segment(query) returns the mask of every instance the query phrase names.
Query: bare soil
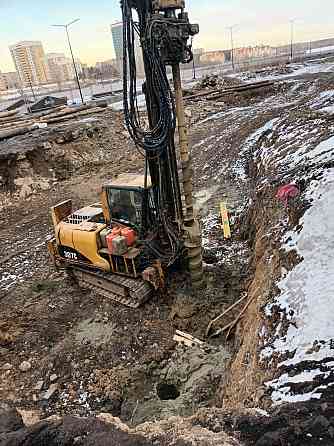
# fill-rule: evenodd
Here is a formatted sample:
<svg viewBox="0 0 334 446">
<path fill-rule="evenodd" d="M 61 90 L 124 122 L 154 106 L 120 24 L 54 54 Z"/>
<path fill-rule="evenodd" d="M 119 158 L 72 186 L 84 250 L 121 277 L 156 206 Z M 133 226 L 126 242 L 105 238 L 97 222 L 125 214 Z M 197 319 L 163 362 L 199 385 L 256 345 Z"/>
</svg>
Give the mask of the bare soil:
<svg viewBox="0 0 334 446">
<path fill-rule="evenodd" d="M 307 445 L 317 438 L 329 439 L 334 431 L 332 407 L 324 401 L 276 410 L 268 417 L 242 412 L 247 408 L 270 409 L 263 382 L 275 372 L 259 363 L 257 334 L 260 325 L 262 307 L 277 291 L 274 285 L 282 265 L 289 269 L 299 259 L 282 257 L 276 237 L 266 238 L 268 230 L 274 228 L 287 211 L 275 199 L 275 192 L 280 181 L 280 172 L 258 172 L 247 152 L 239 156 L 248 137 L 270 119 L 286 114 L 288 123 L 301 126 L 313 123 L 325 136 L 328 119 L 307 108 L 307 102 L 332 85 L 332 77 L 305 78 L 278 82 L 274 89 L 240 98 L 234 96 L 223 102 L 202 101 L 187 104 L 194 171 L 195 191 L 202 223 L 206 287 L 198 293 L 192 290 L 186 273 L 175 270 L 170 272 L 166 289 L 136 311 L 125 308 L 91 292 L 80 289 L 62 273 L 53 270 L 44 243 L 52 235 L 48 209 L 58 201 L 72 197 L 75 206 L 97 201 L 101 184 L 124 172 L 140 172 L 144 161 L 124 134 L 121 113 L 111 112 L 104 117 L 95 133 L 88 138 L 84 131 L 76 141 L 51 141 L 48 156 L 42 163 L 48 166 L 55 152 L 54 164 L 64 175 L 41 175 L 40 156 L 30 159 L 28 176 L 22 165 L 28 158 L 11 160 L 12 172 L 3 189 L 0 222 L 1 285 L 0 298 L 0 400 L 18 409 L 38 411 L 41 418 L 56 415 L 92 416 L 104 411 L 135 428 L 130 433 L 141 438 L 126 438 L 124 425 L 117 434 L 109 427 L 102 427 L 106 438 L 88 437 L 64 425 L 65 420 L 52 427 L 52 439 L 64 435 L 64 429 L 75 432 L 66 444 L 79 437 L 77 444 L 108 444 L 112 432 L 114 444 L 208 444 Z M 208 340 L 210 347 L 205 349 L 179 347 L 172 339 L 176 328 L 203 339 L 209 322 L 246 294 L 252 303 L 226 339 L 226 331 Z M 219 213 L 219 202 L 226 200 L 231 216 L 232 239 L 224 240 Z M 217 331 L 234 320 L 244 306 L 238 305 L 213 327 Z M 158 390 L 160 384 L 169 384 L 179 396 L 174 399 L 161 400 Z M 167 419 L 172 416 L 192 417 L 187 420 L 176 418 L 179 432 L 167 422 L 148 426 L 141 423 Z M 48 423 L 39 429 L 39 444 L 46 440 L 52 445 Z M 302 205 L 290 211 L 291 225 L 299 219 L 305 209 Z M 327 422 L 308 417 L 307 409 L 325 418 Z M 23 361 L 28 361 L 32 367 L 24 372 L 19 369 Z M 39 186 L 40 176 L 49 181 L 44 191 Z M 29 194 L 22 195 L 22 183 L 29 185 Z M 229 413 L 214 409 L 215 405 L 229 408 Z M 19 436 L 28 433 L 19 431 L 15 444 L 23 444 Z M 53 385 L 55 390 L 48 399 L 46 395 Z M 25 183 L 19 179 L 33 178 Z M 195 443 L 196 435 L 203 441 Z"/>
</svg>

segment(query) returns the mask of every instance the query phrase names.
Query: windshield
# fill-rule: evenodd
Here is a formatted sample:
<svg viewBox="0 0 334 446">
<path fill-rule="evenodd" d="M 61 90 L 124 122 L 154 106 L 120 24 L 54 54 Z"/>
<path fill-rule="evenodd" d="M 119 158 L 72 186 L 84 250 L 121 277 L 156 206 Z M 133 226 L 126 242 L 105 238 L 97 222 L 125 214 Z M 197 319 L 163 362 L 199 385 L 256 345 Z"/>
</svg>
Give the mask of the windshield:
<svg viewBox="0 0 334 446">
<path fill-rule="evenodd" d="M 108 200 L 112 219 L 114 219 L 128 223 L 130 223 L 137 226 L 141 226 L 142 202 L 142 195 L 140 192 L 133 190 L 117 189 L 109 188 L 108 191 Z"/>
</svg>

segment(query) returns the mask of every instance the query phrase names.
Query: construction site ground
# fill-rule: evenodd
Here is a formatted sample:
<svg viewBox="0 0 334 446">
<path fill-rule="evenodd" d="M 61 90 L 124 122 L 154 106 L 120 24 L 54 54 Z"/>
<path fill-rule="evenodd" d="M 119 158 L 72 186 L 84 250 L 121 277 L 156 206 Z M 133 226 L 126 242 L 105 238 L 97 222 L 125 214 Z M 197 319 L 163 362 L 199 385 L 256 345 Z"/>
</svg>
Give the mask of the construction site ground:
<svg viewBox="0 0 334 446">
<path fill-rule="evenodd" d="M 319 329 L 313 338 L 309 334 L 296 345 L 289 338 L 291 330 L 303 324 L 303 301 L 300 296 L 293 311 L 277 299 L 289 286 L 281 281 L 306 263 L 312 252 L 296 248 L 317 201 L 328 192 L 333 176 L 334 142 L 334 64 L 326 59 L 302 66 L 276 67 L 261 72 L 218 77 L 218 88 L 222 89 L 267 78 L 274 79 L 273 84 L 256 90 L 229 94 L 213 101 L 203 97 L 186 100 L 186 113 L 190 135 L 196 201 L 203 232 L 205 287 L 198 291 L 192 291 L 187 273 L 176 270 L 170 272 L 165 290 L 135 311 L 78 287 L 64 272 L 55 270 L 49 258 L 45 243 L 52 235 L 49 208 L 56 203 L 70 197 L 75 207 L 97 201 L 101 185 L 124 172 L 141 173 L 143 160 L 127 135 L 120 111 L 107 110 L 92 118 L 52 127 L 33 136 L 20 136 L 0 143 L 1 204 L 0 221 L 0 409 L 15 407 L 28 425 L 51 416 L 93 417 L 101 413 L 107 413 L 102 420 L 114 428 L 100 427 L 107 437 L 112 434 L 115 442 L 94 444 L 303 445 L 334 444 L 333 370 L 330 343 L 333 329 L 322 329 L 323 300 L 317 300 Z M 202 347 L 179 346 L 172 338 L 178 329 L 206 342 Z M 90 444 L 87 435 L 67 426 L 65 420 L 57 423 L 58 435 L 67 430 L 79 440 L 53 444 Z M 221 201 L 226 202 L 230 215 L 232 239 L 224 239 L 219 208 Z M 278 187 L 295 183 L 300 193 L 291 203 L 277 199 Z M 189 86 L 194 94 L 215 88 L 217 79 Z M 333 245 L 332 223 L 328 220 L 324 247 Z M 235 307 L 213 325 L 207 338 L 208 323 L 236 303 Z M 319 270 L 332 264 L 314 254 Z M 322 237 L 322 232 L 314 227 L 315 241 Z M 327 278 L 327 288 L 332 291 L 333 283 Z M 320 281 L 313 271 L 313 284 Z M 118 417 L 126 424 L 117 423 L 113 417 Z M 23 153 L 17 153 L 17 147 L 24 148 Z M 311 238 L 303 243 L 317 243 Z"/>
</svg>

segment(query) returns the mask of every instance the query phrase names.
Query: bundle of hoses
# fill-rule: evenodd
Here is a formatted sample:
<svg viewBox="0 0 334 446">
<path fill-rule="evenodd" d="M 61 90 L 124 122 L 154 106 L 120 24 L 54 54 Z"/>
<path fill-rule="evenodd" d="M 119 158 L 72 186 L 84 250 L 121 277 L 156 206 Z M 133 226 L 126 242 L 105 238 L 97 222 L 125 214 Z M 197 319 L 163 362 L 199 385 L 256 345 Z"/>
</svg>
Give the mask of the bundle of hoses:
<svg viewBox="0 0 334 446">
<path fill-rule="evenodd" d="M 155 40 L 152 36 L 153 23 L 147 24 L 147 18 L 150 13 L 148 2 L 140 2 L 140 8 L 137 8 L 139 23 L 135 23 L 133 19 L 133 10 L 129 0 L 122 0 L 123 29 L 123 96 L 125 122 L 131 137 L 138 148 L 144 151 L 146 159 L 155 159 L 159 173 L 159 182 L 156 193 L 156 207 L 157 215 L 156 232 L 164 231 L 164 246 L 155 242 L 145 242 L 147 249 L 154 258 L 158 258 L 166 266 L 173 264 L 180 254 L 182 246 L 167 211 L 166 193 L 162 179 L 162 168 L 160 160 L 163 156 L 168 158 L 168 147 L 174 147 L 174 138 L 176 122 L 175 104 L 167 76 L 165 66 L 162 60 Z M 146 128 L 142 124 L 137 102 L 137 80 L 135 47 L 136 49 L 136 34 L 140 36 L 142 45 L 144 62 L 146 68 L 146 97 L 154 98 L 155 110 L 155 119 L 150 128 Z M 176 184 L 177 180 L 173 177 L 172 185 Z M 171 168 L 171 176 L 176 174 Z"/>
</svg>

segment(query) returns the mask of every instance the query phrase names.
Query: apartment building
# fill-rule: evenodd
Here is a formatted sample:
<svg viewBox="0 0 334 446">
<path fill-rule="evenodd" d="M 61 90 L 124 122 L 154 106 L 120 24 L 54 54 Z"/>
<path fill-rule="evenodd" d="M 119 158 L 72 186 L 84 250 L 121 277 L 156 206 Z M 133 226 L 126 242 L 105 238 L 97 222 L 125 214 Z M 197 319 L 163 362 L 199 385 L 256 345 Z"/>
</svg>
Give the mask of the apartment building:
<svg viewBox="0 0 334 446">
<path fill-rule="evenodd" d="M 41 41 L 22 41 L 9 47 L 20 81 L 23 86 L 36 85 L 42 84 L 48 82 L 48 70 L 45 61 L 45 54 Z"/>
<path fill-rule="evenodd" d="M 123 22 L 116 22 L 111 25 L 111 31 L 114 49 L 116 57 L 116 66 L 119 72 L 122 74 L 123 56 Z M 137 66 L 137 75 L 144 75 L 144 66 L 142 54 L 142 49 L 141 49 L 139 37 L 136 34 L 135 43 L 135 54 Z"/>
<path fill-rule="evenodd" d="M 51 82 L 61 83 L 62 82 L 68 81 L 73 79 L 75 75 L 72 60 L 68 58 L 62 53 L 47 53 L 45 57 L 46 63 L 48 68 L 49 78 Z"/>
</svg>

